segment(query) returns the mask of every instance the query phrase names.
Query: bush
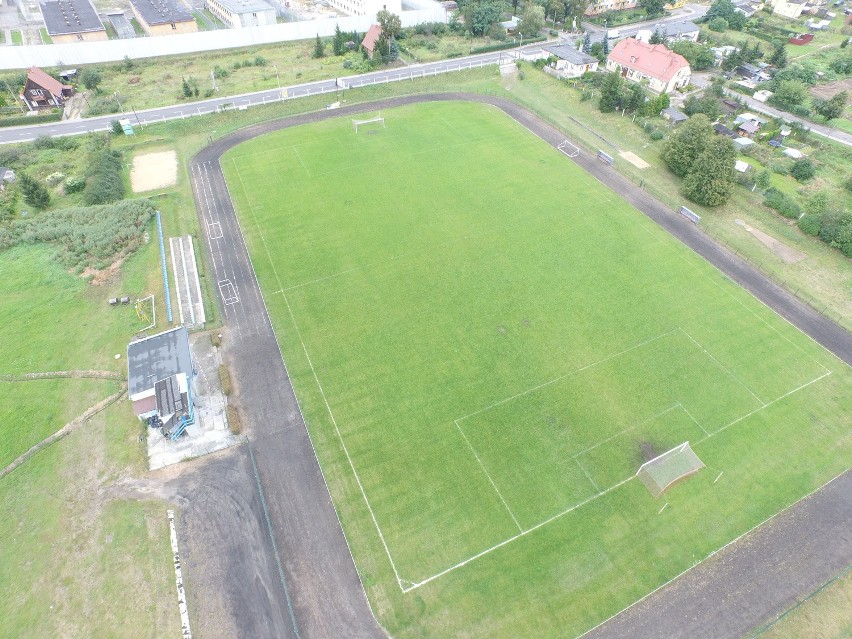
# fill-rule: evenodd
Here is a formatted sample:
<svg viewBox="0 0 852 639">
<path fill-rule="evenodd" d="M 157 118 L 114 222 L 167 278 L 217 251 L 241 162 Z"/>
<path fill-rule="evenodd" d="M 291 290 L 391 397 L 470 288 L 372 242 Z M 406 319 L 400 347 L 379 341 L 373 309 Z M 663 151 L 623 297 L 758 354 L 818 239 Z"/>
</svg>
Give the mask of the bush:
<svg viewBox="0 0 852 639">
<path fill-rule="evenodd" d="M 223 364 L 220 364 L 218 372 L 219 372 L 219 376 L 221 389 L 223 394 L 227 396 L 230 395 L 233 389 L 229 371 L 227 367 Z"/>
<path fill-rule="evenodd" d="M 76 193 L 82 191 L 86 184 L 85 178 L 75 176 L 71 176 L 66 179 L 64 186 L 64 189 L 66 194 Z"/>
<path fill-rule="evenodd" d="M 657 130 L 653 130 L 650 135 L 650 139 L 656 141 L 662 140 L 664 138 L 664 134 L 661 131 Z"/>
<path fill-rule="evenodd" d="M 806 181 L 814 177 L 816 171 L 814 166 L 810 159 L 806 158 L 801 158 L 794 163 L 789 173 L 798 181 Z"/>
<path fill-rule="evenodd" d="M 99 205 L 121 200 L 124 196 L 126 187 L 123 180 L 121 155 L 115 151 L 103 149 L 92 153 L 87 170 L 87 178 L 83 198 L 84 203 L 88 205 Z"/>
<path fill-rule="evenodd" d="M 793 200 L 787 197 L 781 192 L 773 187 L 767 190 L 764 199 L 764 204 L 769 207 L 777 211 L 782 215 L 790 219 L 798 219 L 802 213 L 801 207 Z"/>
<path fill-rule="evenodd" d="M 821 216 L 812 214 L 807 214 L 800 218 L 798 222 L 799 228 L 805 233 L 812 236 L 818 236 L 822 225 Z"/>
<path fill-rule="evenodd" d="M 231 403 L 226 406 L 226 414 L 229 426 L 229 428 L 234 435 L 238 435 L 242 433 L 243 428 L 241 419 L 237 410 Z"/>
<path fill-rule="evenodd" d="M 729 26 L 728 22 L 725 18 L 717 17 L 709 21 L 708 26 L 709 29 L 716 32 L 723 32 L 727 30 Z"/>
<path fill-rule="evenodd" d="M 0 118 L 0 127 L 20 126 L 59 121 L 62 117 L 62 113 L 57 111 L 57 112 L 48 114 L 28 117 L 24 116 L 20 116 L 4 118 Z"/>
</svg>

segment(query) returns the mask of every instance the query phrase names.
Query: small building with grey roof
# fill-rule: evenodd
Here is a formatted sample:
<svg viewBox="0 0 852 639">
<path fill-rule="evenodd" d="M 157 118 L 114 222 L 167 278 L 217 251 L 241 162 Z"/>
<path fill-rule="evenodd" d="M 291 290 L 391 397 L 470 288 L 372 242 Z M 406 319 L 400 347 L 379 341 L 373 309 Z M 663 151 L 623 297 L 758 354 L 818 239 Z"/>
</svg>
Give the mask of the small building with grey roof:
<svg viewBox="0 0 852 639">
<path fill-rule="evenodd" d="M 185 327 L 180 327 L 132 342 L 127 347 L 128 376 L 128 396 L 132 403 L 135 414 L 141 418 L 146 418 L 158 413 L 157 384 L 175 376 L 176 382 L 167 384 L 169 388 L 178 387 L 188 394 L 188 389 L 194 377 L 194 371 L 190 349 L 188 331 Z"/>
<path fill-rule="evenodd" d="M 223 22 L 233 28 L 241 28 L 277 24 L 277 10 L 262 0 L 206 0 L 205 7 Z"/>
<path fill-rule="evenodd" d="M 66 43 L 84 41 L 99 41 L 108 39 L 106 30 L 94 7 L 89 0 L 48 0 L 40 3 L 40 8 L 47 31 L 54 43 Z"/>
<path fill-rule="evenodd" d="M 129 0 L 134 15 L 146 33 L 152 36 L 194 32 L 198 30 L 194 15 L 178 0 Z"/>
<path fill-rule="evenodd" d="M 573 78 L 582 76 L 585 72 L 593 72 L 597 71 L 599 63 L 598 59 L 579 50 L 569 45 L 555 45 L 542 47 L 547 52 L 557 58 L 555 62 L 551 63 L 550 68 L 555 70 L 557 75 L 562 78 Z"/>
</svg>

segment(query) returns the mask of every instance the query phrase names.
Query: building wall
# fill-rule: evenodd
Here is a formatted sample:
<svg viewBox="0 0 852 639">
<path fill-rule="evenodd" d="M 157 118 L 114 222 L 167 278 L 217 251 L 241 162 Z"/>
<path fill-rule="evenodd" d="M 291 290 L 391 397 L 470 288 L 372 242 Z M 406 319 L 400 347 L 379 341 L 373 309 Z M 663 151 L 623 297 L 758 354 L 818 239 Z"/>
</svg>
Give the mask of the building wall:
<svg viewBox="0 0 852 639">
<path fill-rule="evenodd" d="M 367 16 L 374 18 L 380 10 L 385 9 L 398 15 L 402 11 L 401 0 L 329 0 L 329 4 L 333 7 L 350 15 Z"/>
<path fill-rule="evenodd" d="M 793 4 L 785 2 L 781 0 L 774 6 L 773 13 L 790 19 L 795 19 L 799 18 L 803 9 L 803 4 Z"/>
<path fill-rule="evenodd" d="M 585 12 L 585 15 L 590 16 L 597 15 L 609 11 L 617 11 L 637 8 L 637 0 L 597 0 L 590 3 Z"/>
<path fill-rule="evenodd" d="M 622 72 L 624 76 L 628 80 L 639 83 L 646 79 L 648 88 L 655 93 L 668 93 L 673 91 L 688 84 L 691 77 L 691 69 L 687 66 L 680 69 L 670 81 L 664 82 L 659 79 L 645 75 L 639 71 L 627 67 L 623 67 L 619 64 L 611 60 L 607 60 L 606 65 L 606 69 L 610 71 Z M 626 68 L 626 72 L 622 71 Z"/>
<path fill-rule="evenodd" d="M 50 34 L 52 39 L 55 44 L 70 43 L 87 42 L 102 41 L 109 40 L 105 29 L 100 31 L 86 32 L 75 34 L 64 34 L 56 35 Z"/>
<path fill-rule="evenodd" d="M 195 20 L 172 23 L 153 25 L 148 25 L 141 15 L 134 4 L 130 4 L 134 15 L 146 33 L 152 36 L 174 35 L 184 33 L 193 33 L 198 31 L 197 25 Z"/>
<path fill-rule="evenodd" d="M 598 67 L 598 62 L 588 64 L 580 65 L 564 60 L 558 60 L 556 63 L 556 69 L 559 73 L 561 77 L 565 77 L 574 78 L 582 76 L 586 72 L 596 72 Z"/>
<path fill-rule="evenodd" d="M 232 11 L 217 0 L 206 0 L 206 6 L 214 15 L 232 28 L 237 29 L 262 26 L 273 25 L 277 23 L 277 17 L 276 10 L 271 7 L 267 10 L 239 14 Z"/>
</svg>

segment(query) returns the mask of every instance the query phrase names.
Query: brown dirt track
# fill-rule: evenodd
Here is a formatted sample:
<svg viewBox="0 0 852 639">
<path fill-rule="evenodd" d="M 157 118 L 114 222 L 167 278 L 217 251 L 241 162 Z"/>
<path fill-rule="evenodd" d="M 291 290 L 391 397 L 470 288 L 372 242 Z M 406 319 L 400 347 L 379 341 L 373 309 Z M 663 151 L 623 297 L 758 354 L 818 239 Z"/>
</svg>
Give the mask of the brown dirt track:
<svg viewBox="0 0 852 639">
<path fill-rule="evenodd" d="M 217 141 L 200 152 L 190 164 L 202 230 L 213 220 L 221 222 L 223 237 L 207 239 L 210 278 L 215 282 L 228 279 L 239 293 L 239 303 L 221 306 L 230 335 L 226 357 L 240 384 L 242 409 L 250 428 L 248 436 L 255 452 L 257 483 L 247 447 L 217 459 L 204 479 L 187 475 L 180 530 L 182 552 L 187 559 L 186 576 L 192 622 L 203 626 L 202 636 L 301 637 L 379 637 L 385 635 L 373 617 L 319 467 L 266 312 L 219 164 L 220 155 L 238 143 L 269 132 L 325 119 L 426 101 L 467 100 L 495 105 L 555 148 L 566 136 L 515 103 L 495 97 L 461 94 L 411 96 L 298 116 L 247 127 Z M 677 636 L 683 617 L 702 620 L 689 636 L 737 637 L 783 610 L 802 587 L 835 574 L 837 561 L 852 562 L 852 474 L 848 474 L 730 547 L 732 562 L 710 561 L 687 574 L 701 577 L 697 582 L 680 579 L 594 631 L 596 637 L 644 636 L 640 628 L 667 629 L 664 636 Z M 661 204 L 584 150 L 574 161 L 846 363 L 852 365 L 852 335 L 785 291 L 738 257 L 713 242 L 703 231 Z M 808 546 L 807 562 L 795 564 L 808 579 L 792 580 L 786 563 L 777 561 L 778 552 L 795 554 Z M 736 576 L 744 586 L 733 602 L 726 586 Z M 806 546 L 816 529 L 835 542 Z M 838 540 L 835 525 L 847 526 Z M 783 539 L 771 535 L 783 526 Z M 759 576 L 760 589 L 748 585 Z"/>
</svg>

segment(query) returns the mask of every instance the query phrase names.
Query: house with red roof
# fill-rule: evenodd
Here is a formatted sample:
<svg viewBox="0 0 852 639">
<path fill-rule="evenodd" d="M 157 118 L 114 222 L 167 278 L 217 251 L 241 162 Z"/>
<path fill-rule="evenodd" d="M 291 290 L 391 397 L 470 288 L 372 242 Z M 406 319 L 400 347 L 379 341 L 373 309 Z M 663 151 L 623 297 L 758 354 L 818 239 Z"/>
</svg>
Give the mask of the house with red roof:
<svg viewBox="0 0 852 639">
<path fill-rule="evenodd" d="M 691 69 L 685 58 L 661 44 L 652 45 L 633 38 L 628 38 L 619 42 L 607 56 L 606 70 L 619 72 L 629 81 L 647 83 L 648 88 L 657 93 L 667 93 L 689 84 L 691 76 Z"/>
<path fill-rule="evenodd" d="M 37 67 L 31 67 L 28 71 L 24 90 L 20 97 L 31 111 L 43 108 L 62 107 L 66 99 L 72 95 L 74 91 L 72 86 L 63 84 Z"/>
<path fill-rule="evenodd" d="M 382 34 L 381 26 L 373 23 L 362 41 L 361 45 L 367 52 L 370 59 L 372 59 L 376 48 L 376 45 Z"/>
</svg>

